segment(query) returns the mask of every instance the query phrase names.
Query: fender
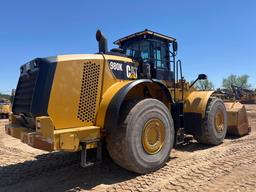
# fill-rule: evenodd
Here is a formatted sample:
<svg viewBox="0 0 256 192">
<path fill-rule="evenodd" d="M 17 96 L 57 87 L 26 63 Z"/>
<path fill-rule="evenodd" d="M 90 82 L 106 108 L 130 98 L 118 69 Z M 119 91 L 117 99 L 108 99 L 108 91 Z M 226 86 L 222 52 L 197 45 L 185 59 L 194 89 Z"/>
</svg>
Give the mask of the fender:
<svg viewBox="0 0 256 192">
<path fill-rule="evenodd" d="M 174 103 L 174 101 L 170 93 L 170 92 L 166 86 L 162 81 L 156 79 L 152 79 L 152 81 L 160 86 L 164 92 L 164 93 L 168 98 L 171 102 L 173 105 Z"/>
<path fill-rule="evenodd" d="M 158 85 L 162 90 L 164 95 L 166 96 L 169 101 L 169 103 L 172 103 L 173 101 L 171 96 L 168 90 L 164 85 L 159 83 L 160 82 L 155 82 L 151 80 L 147 79 L 141 79 L 132 82 L 126 85 L 121 89 L 116 94 L 112 99 L 110 103 L 106 112 L 105 122 L 104 127 L 108 134 L 111 130 L 111 132 L 117 129 L 120 111 L 121 106 L 126 97 L 130 90 L 131 90 L 135 87 L 141 84 L 145 84 L 145 85 L 148 89 L 147 85 L 154 84 Z"/>
<path fill-rule="evenodd" d="M 207 106 L 209 99 L 213 93 L 213 91 L 194 91 L 185 99 L 184 106 L 184 126 L 186 133 L 193 134 L 191 135 L 196 135 L 200 136 L 202 133 L 202 123 L 205 116 L 205 114 Z"/>
<path fill-rule="evenodd" d="M 185 99 L 184 106 L 184 113 L 197 113 L 202 115 L 202 118 L 206 117 L 205 116 L 206 109 L 209 99 L 213 93 L 215 91 L 192 91 L 189 96 Z"/>
<path fill-rule="evenodd" d="M 124 87 L 131 83 L 131 81 L 124 81 L 122 82 L 118 82 L 114 84 L 103 94 L 102 98 L 96 118 L 96 125 L 101 127 L 102 128 L 104 127 L 107 111 L 108 108 L 111 102 L 111 101 L 116 94 Z"/>
</svg>

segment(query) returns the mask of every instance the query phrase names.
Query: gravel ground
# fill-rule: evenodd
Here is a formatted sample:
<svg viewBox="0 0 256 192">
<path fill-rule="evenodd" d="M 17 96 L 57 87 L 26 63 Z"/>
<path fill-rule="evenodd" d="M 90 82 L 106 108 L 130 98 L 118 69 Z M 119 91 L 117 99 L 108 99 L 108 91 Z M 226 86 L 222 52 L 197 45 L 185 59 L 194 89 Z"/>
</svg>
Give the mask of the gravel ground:
<svg viewBox="0 0 256 192">
<path fill-rule="evenodd" d="M 223 144 L 215 147 L 200 145 L 195 140 L 183 145 L 171 151 L 170 159 L 163 168 L 155 172 L 144 175 L 140 175 L 129 172 L 119 167 L 113 163 L 109 157 L 105 156 L 103 164 L 87 168 L 82 168 L 79 166 L 80 160 L 80 153 L 68 153 L 56 152 L 50 153 L 32 148 L 9 136 L 4 133 L 4 124 L 8 122 L 2 119 L 0 123 L 0 191 L 153 191 L 238 191 L 256 191 L 256 105 L 246 105 L 252 131 L 250 134 L 241 138 L 226 138 Z"/>
</svg>

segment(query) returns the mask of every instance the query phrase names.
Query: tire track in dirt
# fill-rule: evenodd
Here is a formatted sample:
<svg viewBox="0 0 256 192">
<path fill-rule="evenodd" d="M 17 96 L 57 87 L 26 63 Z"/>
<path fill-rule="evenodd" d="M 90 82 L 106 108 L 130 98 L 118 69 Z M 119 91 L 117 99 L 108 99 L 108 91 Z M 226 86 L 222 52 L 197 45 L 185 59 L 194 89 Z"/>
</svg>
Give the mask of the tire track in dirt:
<svg viewBox="0 0 256 192">
<path fill-rule="evenodd" d="M 28 153 L 28 155 L 26 158 L 26 154 L 16 155 L 18 153 L 12 154 L 13 151 L 9 152 L 4 151 L 4 155 L 2 155 L 2 151 L 0 148 L 1 160 L 2 161 L 6 162 L 7 165 L 1 162 L 0 171 L 0 188 L 9 185 L 29 179 L 39 175 L 43 175 L 45 173 L 60 169 L 67 166 L 71 165 L 75 163 L 79 163 L 79 154 L 75 153 L 70 154 L 66 153 L 51 153 L 43 155 L 39 155 L 35 157 Z"/>
<path fill-rule="evenodd" d="M 255 141 L 251 140 L 251 141 L 244 140 L 244 143 L 231 143 L 225 146 L 219 147 L 216 149 L 211 149 L 206 151 L 199 154 L 192 155 L 192 157 L 182 161 L 178 160 L 172 160 L 168 162 L 166 166 L 156 172 L 135 178 L 133 181 L 131 180 L 109 187 L 106 191 L 132 190 L 133 191 L 160 191 L 164 189 L 167 190 L 174 190 L 178 191 L 183 190 L 197 190 L 197 187 L 201 187 L 206 183 L 215 179 L 216 178 L 232 172 L 233 169 L 242 165 L 243 164 L 256 164 L 256 153 L 255 149 L 256 145 Z"/>
<path fill-rule="evenodd" d="M 109 159 L 105 160 L 102 164 L 84 169 L 79 166 L 80 157 L 78 153 L 64 153 L 58 152 L 50 153 L 46 153 L 42 151 L 31 151 L 24 147 L 15 147 L 15 145 L 24 145 L 14 138 L 14 145 L 10 146 L 8 143 L 11 137 L 5 135 L 0 121 L 0 191 L 81 191 L 85 190 L 100 191 L 202 191 L 254 191 L 256 188 L 256 149 L 256 108 L 250 107 L 249 121 L 252 126 L 252 134 L 238 139 L 228 138 L 222 145 L 210 148 L 203 145 L 198 144 L 193 141 L 185 146 L 172 151 L 171 160 L 161 169 L 153 173 L 142 175 L 134 174 L 120 168 Z"/>
<path fill-rule="evenodd" d="M 256 182 L 255 184 L 256 178 L 256 164 L 255 161 L 246 165 L 242 165 L 233 169 L 231 173 L 222 176 L 217 178 L 211 183 L 209 185 L 201 187 L 201 191 L 207 191 L 211 192 L 216 191 L 231 191 L 255 191 L 256 187 Z M 254 170 L 255 170 L 255 171 L 251 171 Z M 241 176 L 243 177 L 238 177 Z"/>
</svg>

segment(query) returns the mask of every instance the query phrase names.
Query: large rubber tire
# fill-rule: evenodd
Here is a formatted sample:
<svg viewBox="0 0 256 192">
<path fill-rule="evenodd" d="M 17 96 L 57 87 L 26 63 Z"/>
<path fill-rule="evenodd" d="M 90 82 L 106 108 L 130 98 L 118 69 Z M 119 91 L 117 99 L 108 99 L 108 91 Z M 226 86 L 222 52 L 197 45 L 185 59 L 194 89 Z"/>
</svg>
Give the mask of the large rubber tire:
<svg viewBox="0 0 256 192">
<path fill-rule="evenodd" d="M 108 151 L 112 159 L 120 166 L 126 169 L 134 172 L 143 174 L 151 172 L 156 170 L 162 167 L 169 158 L 170 152 L 173 147 L 174 139 L 174 127 L 172 118 L 169 109 L 161 102 L 155 99 L 144 99 L 142 100 L 128 101 L 123 104 L 121 108 L 121 116 L 119 120 L 120 124 L 119 128 L 114 132 L 113 130 L 106 138 Z M 164 126 L 164 140 L 161 149 L 154 154 L 148 154 L 143 146 L 142 141 L 142 136 L 145 124 L 151 120 L 156 118 L 159 119 Z"/>
<path fill-rule="evenodd" d="M 218 145 L 222 143 L 226 135 L 227 131 L 227 114 L 226 109 L 222 100 L 214 97 L 211 97 L 208 102 L 206 111 L 205 116 L 202 123 L 202 135 L 198 136 L 198 135 L 195 136 L 196 140 L 200 143 L 214 145 Z M 223 127 L 220 129 L 217 128 L 215 120 L 217 114 L 221 114 L 223 119 Z"/>
</svg>

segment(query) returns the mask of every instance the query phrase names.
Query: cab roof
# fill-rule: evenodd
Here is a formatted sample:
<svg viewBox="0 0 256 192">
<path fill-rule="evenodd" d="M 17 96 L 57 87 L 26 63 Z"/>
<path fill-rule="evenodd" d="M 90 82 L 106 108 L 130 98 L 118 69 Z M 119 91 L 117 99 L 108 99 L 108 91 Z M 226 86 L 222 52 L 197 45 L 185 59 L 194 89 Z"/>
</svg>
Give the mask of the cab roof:
<svg viewBox="0 0 256 192">
<path fill-rule="evenodd" d="M 176 39 L 169 36 L 164 35 L 147 29 L 143 30 L 145 31 L 141 31 L 124 37 L 115 41 L 114 44 L 118 45 L 122 45 L 125 41 L 139 37 L 143 37 L 144 35 L 148 35 L 162 39 L 168 42 L 169 43 L 176 41 Z"/>
</svg>

